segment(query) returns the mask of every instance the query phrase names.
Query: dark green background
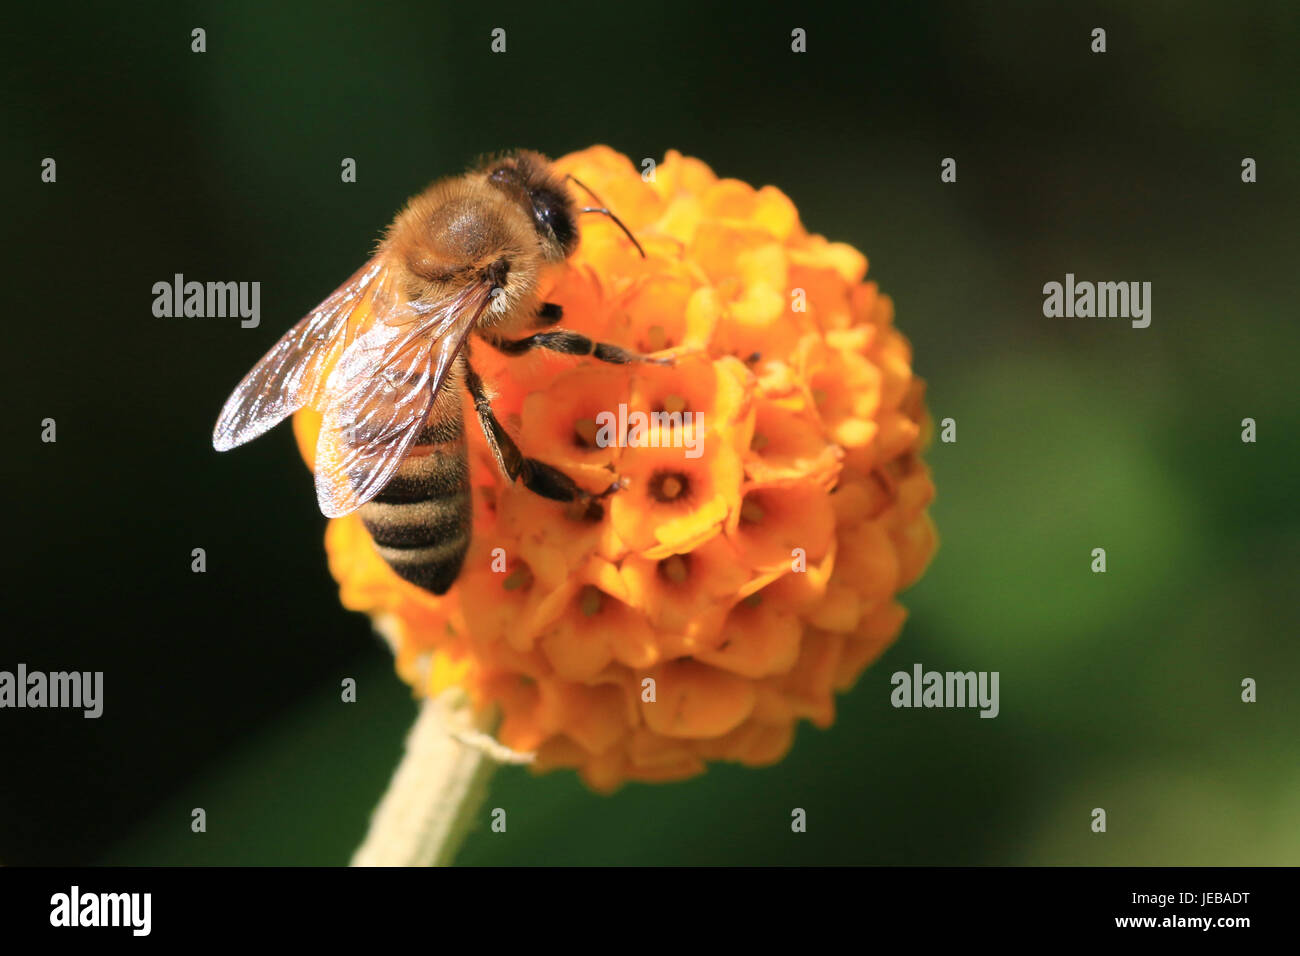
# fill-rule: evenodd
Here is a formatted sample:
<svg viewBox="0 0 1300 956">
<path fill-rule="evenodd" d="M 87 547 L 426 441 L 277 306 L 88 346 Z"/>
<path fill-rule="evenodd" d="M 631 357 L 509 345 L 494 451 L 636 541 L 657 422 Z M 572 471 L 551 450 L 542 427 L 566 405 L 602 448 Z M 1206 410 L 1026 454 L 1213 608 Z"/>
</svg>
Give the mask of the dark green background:
<svg viewBox="0 0 1300 956">
<path fill-rule="evenodd" d="M 1297 609 L 1296 223 L 1299 18 L 1290 4 L 964 4 L 764 8 L 704 4 L 156 4 L 45 4 L 12 20 L 4 61 L 3 168 L 6 252 L 4 607 L 0 668 L 105 670 L 106 712 L 97 722 L 66 712 L 0 711 L 0 863 L 345 863 L 395 763 L 415 707 L 363 617 L 341 611 L 323 560 L 322 521 L 287 427 L 229 456 L 211 452 L 209 431 L 228 390 L 281 332 L 354 270 L 403 199 L 483 152 L 524 145 L 557 155 L 603 141 L 639 160 L 677 147 L 726 175 L 787 190 L 810 229 L 861 247 L 913 344 L 935 418 L 956 418 L 959 442 L 932 447 L 942 548 L 926 577 L 904 598 L 913 614 L 900 640 L 845 698 L 833 730 L 801 728 L 791 757 L 761 772 L 720 765 L 694 781 L 593 796 L 570 775 L 501 771 L 488 804 L 508 809 L 508 834 L 474 833 L 463 863 L 1292 863 L 1300 862 Z M 912 666 L 1001 672 L 1001 715 L 891 709 L 889 674 Z M 262 327 L 244 331 L 235 320 L 153 318 L 151 285 L 174 275 L 262 282 Z M 1082 279 L 1152 281 L 1152 324 L 1043 318 L 1041 285 L 1069 272 Z M 359 703 L 339 704 L 339 680 L 358 679 Z M 1091 548 L 1107 548 L 1109 573 L 1089 573 Z M 1091 808 L 1108 809 L 1109 833 L 1089 832 Z M 958 158 L 958 183 L 939 183 L 943 156 Z M 1089 53 L 1092 27 L 1108 29 L 1108 53 Z M 209 573 L 190 573 L 191 548 L 207 548 Z M 339 182 L 343 156 L 358 159 L 359 182 Z M 58 420 L 58 444 L 39 443 L 42 418 Z M 791 807 L 808 810 L 808 833 L 790 833 Z M 508 54 L 489 53 L 489 32 L 507 29 Z M 1243 156 L 1259 161 L 1259 183 L 1240 182 Z M 193 806 L 207 808 L 208 833 L 189 832 Z M 38 180 L 44 156 L 57 158 L 58 184 Z M 1259 703 L 1238 701 L 1246 676 L 1259 681 Z M 207 29 L 208 53 L 190 53 L 192 27 Z M 808 30 L 808 53 L 789 52 L 794 26 Z M 1239 441 L 1245 416 L 1258 420 L 1258 444 Z"/>
</svg>

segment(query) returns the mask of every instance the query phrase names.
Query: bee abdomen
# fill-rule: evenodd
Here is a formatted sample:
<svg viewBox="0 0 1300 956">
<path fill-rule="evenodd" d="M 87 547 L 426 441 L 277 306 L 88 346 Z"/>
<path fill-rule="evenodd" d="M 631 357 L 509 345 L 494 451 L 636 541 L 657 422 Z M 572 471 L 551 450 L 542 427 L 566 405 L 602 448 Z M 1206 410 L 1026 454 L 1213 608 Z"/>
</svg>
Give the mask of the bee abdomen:
<svg viewBox="0 0 1300 956">
<path fill-rule="evenodd" d="M 399 505 L 420 503 L 430 500 L 440 500 L 455 496 L 468 489 L 468 463 L 463 443 L 454 451 L 435 450 L 430 454 L 418 447 L 414 449 L 380 493 L 371 500 L 375 503 Z"/>
<path fill-rule="evenodd" d="M 417 442 L 382 492 L 360 509 L 360 517 L 379 554 L 399 576 L 438 595 L 446 592 L 459 574 L 470 540 L 472 510 L 467 455 L 459 418 L 428 425 L 417 438 Z"/>
<path fill-rule="evenodd" d="M 462 535 L 456 540 L 451 540 L 425 548 L 396 548 L 376 544 L 376 550 L 400 577 L 435 594 L 444 594 L 451 586 L 459 575 L 469 543 L 469 535 Z"/>
<path fill-rule="evenodd" d="M 468 496 L 458 495 L 452 497 L 400 504 L 374 503 L 363 514 L 363 522 L 377 546 L 398 549 L 428 549 L 465 535 L 465 514 Z"/>
</svg>

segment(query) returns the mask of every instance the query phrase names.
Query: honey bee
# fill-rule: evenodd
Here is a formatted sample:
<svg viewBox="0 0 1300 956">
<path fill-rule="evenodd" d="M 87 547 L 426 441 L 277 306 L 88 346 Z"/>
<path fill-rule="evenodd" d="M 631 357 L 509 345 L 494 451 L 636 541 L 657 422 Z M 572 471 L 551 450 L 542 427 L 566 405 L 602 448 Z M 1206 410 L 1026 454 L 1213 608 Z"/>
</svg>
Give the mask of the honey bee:
<svg viewBox="0 0 1300 956">
<path fill-rule="evenodd" d="M 618 483 L 592 496 L 561 471 L 536 459 L 525 458 L 493 412 L 486 386 L 470 364 L 472 333 L 509 356 L 539 348 L 614 363 L 669 363 L 555 327 L 562 317 L 561 306 L 539 301 L 538 280 L 544 268 L 564 262 L 578 246 L 577 215 L 598 212 L 617 224 L 644 258 L 644 252 L 628 228 L 573 176 L 561 176 L 541 154 L 522 150 L 486 163 L 461 176 L 437 181 L 407 204 L 388 229 L 373 258 L 284 335 L 239 383 L 222 409 L 213 434 L 213 447 L 222 452 L 255 438 L 304 406 L 323 413 L 314 467 L 317 498 L 322 514 L 333 518 L 357 511 L 379 554 L 403 578 L 436 594 L 444 594 L 458 576 L 469 546 L 472 514 L 468 458 L 461 411 L 461 388 L 468 390 L 489 447 L 506 478 L 556 501 L 581 503 L 617 491 Z M 568 190 L 571 181 L 592 196 L 596 206 L 580 206 Z"/>
</svg>

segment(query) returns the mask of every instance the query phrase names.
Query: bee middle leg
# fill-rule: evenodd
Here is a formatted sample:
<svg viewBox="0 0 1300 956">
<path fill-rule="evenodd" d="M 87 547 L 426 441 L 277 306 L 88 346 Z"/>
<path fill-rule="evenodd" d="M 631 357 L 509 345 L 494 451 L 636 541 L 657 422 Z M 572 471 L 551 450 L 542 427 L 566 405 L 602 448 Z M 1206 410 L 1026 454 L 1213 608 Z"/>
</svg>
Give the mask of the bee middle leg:
<svg viewBox="0 0 1300 956">
<path fill-rule="evenodd" d="M 550 331 L 541 332 L 516 340 L 488 338 L 489 344 L 506 355 L 519 355 L 539 348 L 566 354 L 585 356 L 589 355 L 600 361 L 615 364 L 625 364 L 635 362 L 643 362 L 648 364 L 671 365 L 673 360 L 666 358 L 654 358 L 607 343 L 597 342 L 582 334 L 564 329 L 554 329 Z"/>
<path fill-rule="evenodd" d="M 563 472 L 541 461 L 523 456 L 517 445 L 496 417 L 482 380 L 467 362 L 465 370 L 465 381 L 472 398 L 480 424 L 492 453 L 503 473 L 512 481 L 521 480 L 526 488 L 544 497 L 563 502 L 588 501 L 604 497 L 618 490 L 622 485 L 616 482 L 604 491 L 594 495 L 586 491 Z"/>
</svg>

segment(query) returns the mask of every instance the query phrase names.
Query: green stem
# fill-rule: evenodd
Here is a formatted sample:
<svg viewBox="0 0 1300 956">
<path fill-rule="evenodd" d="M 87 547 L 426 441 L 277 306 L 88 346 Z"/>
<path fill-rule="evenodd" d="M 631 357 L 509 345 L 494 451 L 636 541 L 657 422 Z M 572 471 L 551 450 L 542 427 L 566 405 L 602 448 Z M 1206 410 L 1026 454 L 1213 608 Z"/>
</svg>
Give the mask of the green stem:
<svg viewBox="0 0 1300 956">
<path fill-rule="evenodd" d="M 407 739 L 405 754 L 372 817 L 368 834 L 353 858 L 352 866 L 416 866 L 449 865 L 479 816 L 496 762 L 488 753 L 459 739 L 464 733 L 485 732 L 494 723 L 490 714 L 476 719 L 465 701 L 457 708 L 445 697 L 438 700 L 426 699 Z"/>
</svg>

